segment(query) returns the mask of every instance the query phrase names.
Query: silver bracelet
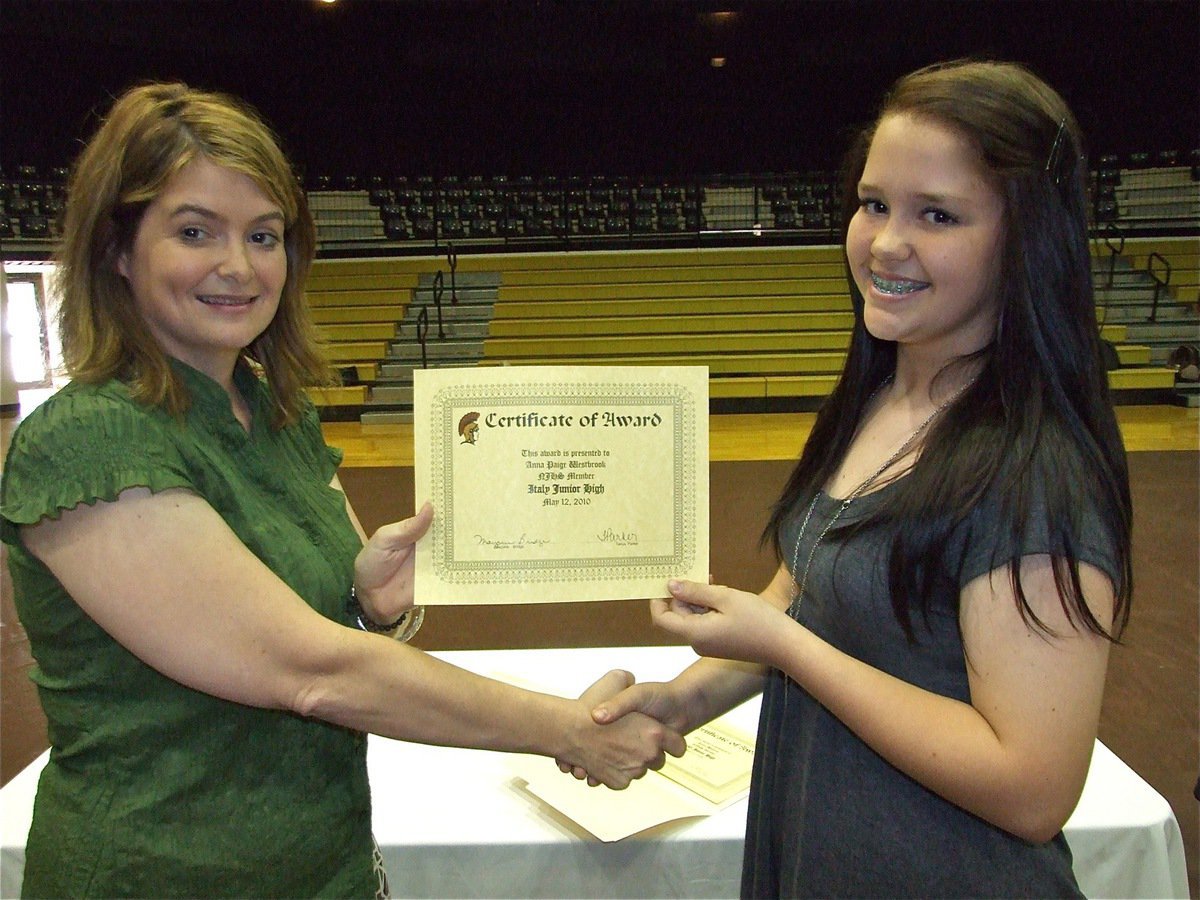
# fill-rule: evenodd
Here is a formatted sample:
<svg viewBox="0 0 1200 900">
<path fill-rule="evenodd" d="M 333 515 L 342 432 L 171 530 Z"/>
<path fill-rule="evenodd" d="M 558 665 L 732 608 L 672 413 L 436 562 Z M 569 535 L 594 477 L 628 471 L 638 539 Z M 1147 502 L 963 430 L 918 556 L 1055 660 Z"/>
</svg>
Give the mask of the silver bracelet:
<svg viewBox="0 0 1200 900">
<path fill-rule="evenodd" d="M 379 624 L 366 615 L 357 596 L 355 587 L 352 583 L 346 609 L 358 628 L 369 633 L 386 635 L 402 642 L 407 642 L 417 633 L 423 623 L 424 607 L 415 607 L 405 612 L 391 624 Z"/>
</svg>

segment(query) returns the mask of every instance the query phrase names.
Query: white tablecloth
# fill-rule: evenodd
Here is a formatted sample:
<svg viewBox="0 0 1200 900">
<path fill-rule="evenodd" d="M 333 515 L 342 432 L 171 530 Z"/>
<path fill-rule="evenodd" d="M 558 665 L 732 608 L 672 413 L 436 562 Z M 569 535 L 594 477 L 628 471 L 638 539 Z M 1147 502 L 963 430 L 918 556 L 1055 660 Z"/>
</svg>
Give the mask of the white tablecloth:
<svg viewBox="0 0 1200 900">
<path fill-rule="evenodd" d="M 707 818 L 673 822 L 616 843 L 601 843 L 525 790 L 505 754 L 408 744 L 372 736 L 368 756 L 374 801 L 374 832 L 385 856 L 394 897 L 644 897 L 737 897 L 747 803 L 744 799 Z M 1188 898 L 1182 836 L 1168 802 L 1098 741 L 1082 799 L 1065 829 L 1081 889 L 1091 898 Z M 627 668 L 641 680 L 669 678 L 695 657 L 687 647 L 446 652 L 435 654 L 472 671 L 519 680 L 573 697 L 610 667 Z M 0 897 L 18 896 L 36 779 L 48 756 L 44 754 L 0 791 Z M 733 719 L 753 733 L 759 703 L 756 698 L 734 712 Z"/>
</svg>

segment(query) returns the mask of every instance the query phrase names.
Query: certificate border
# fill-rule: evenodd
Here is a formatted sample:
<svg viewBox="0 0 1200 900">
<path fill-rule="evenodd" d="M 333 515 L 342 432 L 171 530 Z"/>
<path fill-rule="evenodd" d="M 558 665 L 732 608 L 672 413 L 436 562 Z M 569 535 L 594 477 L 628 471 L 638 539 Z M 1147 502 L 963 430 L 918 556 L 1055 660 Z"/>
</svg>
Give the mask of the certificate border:
<svg viewBox="0 0 1200 900">
<path fill-rule="evenodd" d="M 437 508 L 443 510 L 443 521 L 432 528 L 432 561 L 434 574 L 445 583 L 457 585 L 508 583 L 546 583 L 586 581 L 600 583 L 668 577 L 688 571 L 696 557 L 697 528 L 695 519 L 696 455 L 696 402 L 693 393 L 682 385 L 650 381 L 635 381 L 616 383 L 533 382 L 528 384 L 450 385 L 437 390 L 430 403 L 430 419 L 441 437 L 436 446 L 451 447 L 457 434 L 456 409 L 463 406 L 528 407 L 532 402 L 565 407 L 602 404 L 612 407 L 669 405 L 673 411 L 672 466 L 678 490 L 673 492 L 672 515 L 673 553 L 639 557 L 634 553 L 603 557 L 542 560 L 456 560 L 453 543 L 455 508 L 453 493 L 454 453 L 437 453 L 430 466 L 432 497 Z"/>
</svg>

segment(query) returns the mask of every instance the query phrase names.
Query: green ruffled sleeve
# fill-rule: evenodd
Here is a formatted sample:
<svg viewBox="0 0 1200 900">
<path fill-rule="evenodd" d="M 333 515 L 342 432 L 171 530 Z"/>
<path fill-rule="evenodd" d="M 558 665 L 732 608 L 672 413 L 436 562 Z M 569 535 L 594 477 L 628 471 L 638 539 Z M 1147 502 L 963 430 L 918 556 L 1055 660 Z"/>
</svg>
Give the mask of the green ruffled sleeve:
<svg viewBox="0 0 1200 900">
<path fill-rule="evenodd" d="M 155 492 L 173 488 L 192 488 L 188 470 L 170 434 L 176 422 L 159 411 L 145 409 L 122 395 L 118 388 L 71 385 L 55 395 L 31 413 L 17 429 L 6 460 L 0 494 L 0 536 L 6 543 L 17 543 L 17 527 L 56 517 L 80 504 L 115 500 L 122 491 L 132 487 L 146 487 Z"/>
</svg>

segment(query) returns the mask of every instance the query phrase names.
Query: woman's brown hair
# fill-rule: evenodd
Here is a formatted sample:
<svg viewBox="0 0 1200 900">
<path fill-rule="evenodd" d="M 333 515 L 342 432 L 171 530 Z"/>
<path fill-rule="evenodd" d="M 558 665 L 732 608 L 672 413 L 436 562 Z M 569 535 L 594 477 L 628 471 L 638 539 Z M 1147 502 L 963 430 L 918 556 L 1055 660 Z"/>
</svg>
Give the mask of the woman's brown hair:
<svg viewBox="0 0 1200 900">
<path fill-rule="evenodd" d="M 139 401 L 181 416 L 190 405 L 189 393 L 138 313 L 128 283 L 117 271 L 118 258 L 130 249 L 145 209 L 174 175 L 198 156 L 249 177 L 284 212 L 284 244 L 288 266 L 278 310 L 268 327 L 243 351 L 246 358 L 261 367 L 274 400 L 273 426 L 280 427 L 296 420 L 305 406 L 305 386 L 331 383 L 331 372 L 318 343 L 304 296 L 304 286 L 316 246 L 315 226 L 303 191 L 274 134 L 254 110 L 234 97 L 193 89 L 183 84 L 152 83 L 132 88 L 115 103 L 74 164 L 69 182 L 62 236 L 57 255 L 61 330 L 65 366 L 71 378 L 90 383 L 121 377 Z"/>
</svg>

